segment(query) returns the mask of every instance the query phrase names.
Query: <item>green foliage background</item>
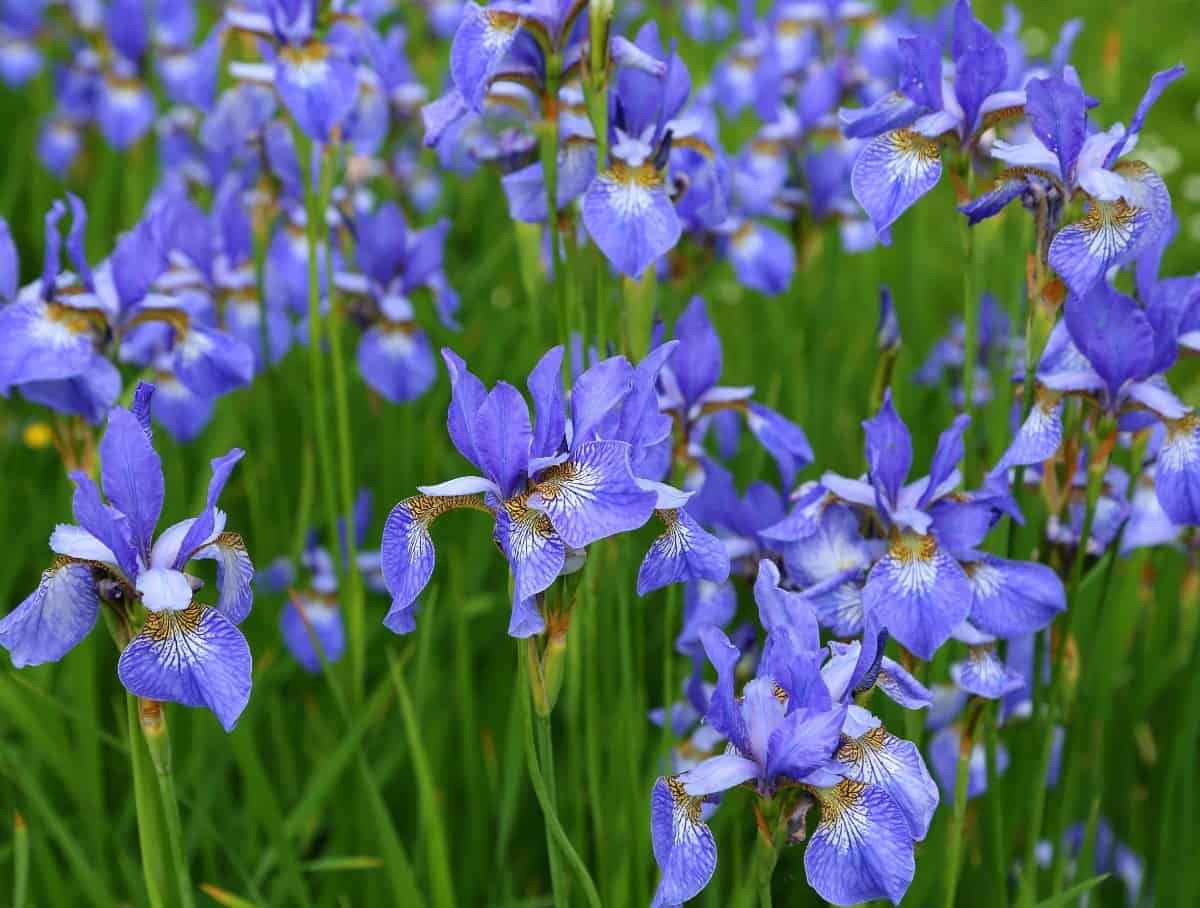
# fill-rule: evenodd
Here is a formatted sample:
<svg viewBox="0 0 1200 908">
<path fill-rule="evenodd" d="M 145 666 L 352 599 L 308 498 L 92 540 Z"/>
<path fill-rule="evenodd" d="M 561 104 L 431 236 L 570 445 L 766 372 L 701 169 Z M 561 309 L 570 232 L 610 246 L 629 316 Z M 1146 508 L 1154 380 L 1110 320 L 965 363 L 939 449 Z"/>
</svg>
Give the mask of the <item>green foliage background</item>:
<svg viewBox="0 0 1200 908">
<path fill-rule="evenodd" d="M 517 651 L 509 638 L 506 569 L 479 514 L 450 514 L 437 525 L 438 567 L 413 636 L 397 639 L 379 624 L 388 602 L 369 596 L 367 690 L 342 712 L 326 680 L 301 673 L 282 650 L 277 628 L 281 599 L 260 595 L 244 627 L 256 658 L 253 696 L 237 730 L 227 737 L 208 712 L 167 707 L 192 876 L 255 905 L 533 906 L 550 904 L 543 824 L 526 772 Z M 766 299 L 739 288 L 726 264 L 694 256 L 681 284 L 660 287 L 661 311 L 673 320 L 692 293 L 703 293 L 725 341 L 725 381 L 749 385 L 806 429 L 818 456 L 804 476 L 861 470 L 861 432 L 874 365 L 877 286 L 887 282 L 894 291 L 905 341 L 893 386 L 924 463 L 952 413 L 946 390 L 914 387 L 909 378 L 961 305 L 959 221 L 947 181 L 895 227 L 895 246 L 856 257 L 842 256 L 833 233 L 812 239 L 812 256 L 784 296 Z M 1102 610 L 1093 572 L 1074 603 L 1079 703 L 1068 731 L 1063 780 L 1049 795 L 1043 837 L 1098 810 L 1145 860 L 1154 905 L 1191 905 L 1200 897 L 1198 766 L 1197 588 L 1187 555 L 1160 550 L 1121 560 Z M 123 697 L 108 636 L 100 629 L 60 664 L 0 675 L 0 904 L 7 900 L 21 852 L 29 847 L 30 905 L 143 905 Z M 678 591 L 635 598 L 635 568 L 652 534 L 593 547 L 570 636 L 567 680 L 554 720 L 559 811 L 609 906 L 647 903 L 657 880 L 648 835 L 648 795 L 668 742 L 644 717 L 682 682 L 687 666 L 671 649 L 681 609 Z M 167 522 L 196 512 L 208 480 L 207 460 L 236 444 L 248 451 L 223 502 L 259 567 L 290 551 L 315 516 L 306 364 L 299 350 L 251 388 L 221 400 L 213 425 L 186 449 L 157 434 L 167 473 Z M 551 297 L 522 287 L 514 233 L 494 173 L 446 180 L 445 210 L 454 220 L 446 267 L 464 302 L 461 334 L 433 328 L 435 343 L 452 345 L 484 380 L 522 381 L 558 325 Z M 1025 9 L 1027 23 L 1053 41 L 1061 20 L 1078 14 L 1087 20 L 1073 58 L 1104 122 L 1127 121 L 1152 72 L 1195 54 L 1194 8 L 1187 0 L 1071 2 Z M 69 518 L 70 485 L 53 449 L 28 449 L 21 433 L 44 414 L 16 399 L 0 403 L 0 604 L 6 611 L 25 597 L 50 559 L 46 541 L 55 523 Z M 372 544 L 391 505 L 423 484 L 463 472 L 444 430 L 447 382 L 410 407 L 384 406 L 351 376 L 356 478 L 375 492 Z M 1013 762 L 998 787 L 969 805 L 959 905 L 1006 905 L 1004 880 L 1025 853 L 1040 744 L 1029 722 L 1001 730 Z M 1183 225 L 1166 273 L 1200 269 L 1200 78 L 1194 72 L 1164 95 L 1138 148 L 1162 167 Z M 47 97 L 42 89 L 0 98 L 7 131 L 0 152 L 0 210 L 20 240 L 27 279 L 41 263 L 41 214 L 62 189 L 32 158 L 33 137 Z M 67 186 L 84 195 L 93 213 L 89 243 L 93 256 L 107 254 L 115 230 L 130 227 L 153 178 L 148 147 L 121 161 L 97 143 Z M 750 866 L 755 830 L 749 798 L 734 792 L 716 815 L 719 867 L 699 906 L 752 905 L 756 897 Z M 1017 208 L 977 229 L 981 281 L 1022 324 L 1027 218 Z M 950 811 L 943 807 L 917 857 L 918 877 L 905 904 L 926 905 L 940 898 Z M 969 435 L 982 463 L 993 463 L 1006 443 L 1011 389 L 996 375 L 997 394 Z M 805 884 L 800 848 L 781 858 L 773 886 L 778 905 L 820 904 Z M 438 84 L 446 50 L 417 39 L 409 46 L 428 84 Z M 773 466 L 747 446 L 737 464 L 740 478 L 773 477 Z M 1121 885 L 1109 880 L 1093 893 L 1091 904 L 1124 905 Z M 714 53 L 682 42 L 696 74 L 712 66 Z M 1040 516 L 1032 506 L 1017 551 L 1032 552 Z M 1183 400 L 1200 405 L 1194 370 L 1184 369 Z M 1073 878 L 1040 877 L 1039 897 L 1048 898 Z M 998 26 L 1000 3 L 978 3 L 980 17 Z M 748 136 L 752 124 L 731 124 L 727 148 Z M 13 837 L 17 811 L 28 833 Z"/>
</svg>

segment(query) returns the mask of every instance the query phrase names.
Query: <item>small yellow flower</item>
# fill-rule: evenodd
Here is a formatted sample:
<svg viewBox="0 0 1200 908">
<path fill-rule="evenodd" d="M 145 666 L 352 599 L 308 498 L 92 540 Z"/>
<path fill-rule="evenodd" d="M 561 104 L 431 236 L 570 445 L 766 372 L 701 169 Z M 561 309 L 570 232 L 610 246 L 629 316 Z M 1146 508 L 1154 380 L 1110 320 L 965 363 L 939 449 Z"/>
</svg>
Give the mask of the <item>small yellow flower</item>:
<svg viewBox="0 0 1200 908">
<path fill-rule="evenodd" d="M 53 441 L 52 430 L 47 423 L 39 421 L 29 423 L 24 429 L 22 436 L 24 444 L 29 448 L 36 450 L 41 450 L 50 446 Z"/>
</svg>

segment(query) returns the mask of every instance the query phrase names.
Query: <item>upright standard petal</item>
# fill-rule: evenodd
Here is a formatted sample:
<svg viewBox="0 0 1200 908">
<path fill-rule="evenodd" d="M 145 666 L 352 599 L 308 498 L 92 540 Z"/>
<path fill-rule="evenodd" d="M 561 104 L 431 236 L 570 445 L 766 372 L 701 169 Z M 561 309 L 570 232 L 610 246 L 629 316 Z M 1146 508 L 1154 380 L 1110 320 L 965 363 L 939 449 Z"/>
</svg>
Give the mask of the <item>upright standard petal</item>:
<svg viewBox="0 0 1200 908">
<path fill-rule="evenodd" d="M 557 454 L 564 440 L 566 420 L 564 395 L 561 373 L 564 348 L 560 345 L 552 348 L 544 354 L 529 375 L 527 383 L 534 405 L 534 420 L 530 454 L 532 458 L 548 457 Z"/>
<path fill-rule="evenodd" d="M 835 905 L 851 905 L 885 897 L 898 905 L 913 880 L 915 865 L 909 822 L 896 801 L 882 787 L 852 780 L 845 780 L 835 786 L 813 791 L 821 808 L 821 819 L 805 851 L 805 868 L 808 881 L 818 895 Z"/>
<path fill-rule="evenodd" d="M 597 441 L 580 444 L 566 462 L 543 471 L 536 481 L 534 495 L 530 496 L 529 506 L 545 511 L 562 539 L 573 548 L 582 548 L 602 538 L 640 527 L 650 518 L 658 498 L 654 492 L 642 489 L 633 477 L 630 466 L 630 445 L 624 442 Z"/>
<path fill-rule="evenodd" d="M 449 374 L 451 386 L 451 400 L 447 415 L 447 428 L 452 441 L 462 456 L 479 467 L 479 460 L 475 442 L 474 423 L 476 414 L 488 394 L 483 382 L 467 369 L 463 359 L 447 348 L 443 348 L 442 355 Z"/>
<path fill-rule="evenodd" d="M 746 423 L 752 433 L 774 459 L 779 470 L 782 486 L 786 489 L 793 485 L 798 471 L 813 462 L 813 451 L 805 434 L 800 427 L 777 412 L 759 403 L 750 402 L 746 414 Z"/>
<path fill-rule="evenodd" d="M 887 230 L 903 213 L 937 184 L 942 174 L 941 154 L 937 143 L 908 128 L 902 128 L 885 133 L 872 140 L 860 153 L 853 166 L 851 186 L 855 198 L 867 213 L 882 241 L 886 242 Z"/>
<path fill-rule="evenodd" d="M 602 172 L 593 180 L 583 199 L 583 220 L 589 234 L 618 272 L 639 279 L 644 271 L 676 245 L 682 233 L 682 226 L 668 195 L 664 179 L 650 162 L 633 168 L 619 162 L 613 168 Z"/>
<path fill-rule="evenodd" d="M 249 646 L 239 630 L 215 609 L 194 603 L 189 609 L 177 612 L 153 612 L 148 614 L 145 625 L 124 650 L 118 663 L 118 675 L 125 687 L 136 696 L 179 703 L 188 706 L 203 706 L 212 710 L 226 731 L 233 731 L 250 695 L 252 662 Z"/>
<path fill-rule="evenodd" d="M 524 487 L 532 440 L 532 430 L 527 404 L 518 391 L 506 382 L 498 382 L 481 404 L 475 416 L 473 427 L 475 447 L 481 469 L 500 488 L 503 499 L 511 497 Z"/>
<path fill-rule="evenodd" d="M 99 446 L 103 490 L 114 506 L 128 518 L 135 547 L 144 560 L 148 560 L 151 540 L 161 512 L 164 495 L 164 484 L 161 461 L 137 418 L 130 411 L 115 407 L 110 415 L 107 428 Z"/>
<path fill-rule="evenodd" d="M 694 897 L 707 885 L 715 871 L 717 854 L 715 840 L 701 816 L 702 799 L 688 794 L 678 777 L 659 778 L 653 787 L 651 798 L 651 830 L 655 857 L 663 875 L 655 893 L 652 906 L 664 908 L 677 906 Z"/>
<path fill-rule="evenodd" d="M 887 389 L 880 412 L 873 418 L 862 423 L 866 438 L 866 454 L 869 474 L 872 483 L 885 497 L 889 505 L 895 506 L 899 498 L 899 494 L 911 468 L 913 454 L 911 434 L 894 407 L 890 389 Z"/>
<path fill-rule="evenodd" d="M 967 616 L 971 607 L 971 588 L 964 570 L 944 550 L 933 536 L 906 532 L 895 536 L 887 552 L 872 569 L 863 592 L 863 607 L 867 620 L 887 629 L 896 640 L 921 659 L 928 660 Z"/>
<path fill-rule="evenodd" d="M 687 405 L 695 404 L 720 378 L 723 360 L 721 340 L 708 316 L 704 300 L 696 295 L 689 303 L 674 325 L 674 337 L 680 342 L 672 353 L 669 362 L 672 373 Z"/>
<path fill-rule="evenodd" d="M 86 564 L 63 561 L 43 574 L 37 589 L 0 621 L 0 645 L 9 651 L 14 667 L 19 668 L 57 661 L 85 637 L 95 624 L 99 607 L 92 567 Z"/>
<path fill-rule="evenodd" d="M 1026 112 L 1032 131 L 1046 148 L 1056 155 L 1062 178 L 1069 186 L 1073 181 L 1073 167 L 1078 158 L 1087 134 L 1086 113 L 1086 101 L 1081 87 L 1058 76 L 1030 80 L 1026 87 Z"/>
</svg>

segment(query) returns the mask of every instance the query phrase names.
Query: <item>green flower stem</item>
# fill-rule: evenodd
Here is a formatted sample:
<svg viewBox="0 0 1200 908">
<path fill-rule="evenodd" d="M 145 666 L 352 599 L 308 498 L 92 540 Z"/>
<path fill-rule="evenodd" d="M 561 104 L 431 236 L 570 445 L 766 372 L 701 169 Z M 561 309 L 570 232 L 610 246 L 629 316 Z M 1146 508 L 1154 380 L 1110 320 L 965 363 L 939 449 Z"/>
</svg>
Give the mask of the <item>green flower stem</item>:
<svg viewBox="0 0 1200 908">
<path fill-rule="evenodd" d="M 296 128 L 295 137 L 305 183 L 306 221 L 306 240 L 308 264 L 308 320 L 309 324 L 308 355 L 313 413 L 312 433 L 316 436 L 318 469 L 326 522 L 332 546 L 337 544 L 337 516 L 335 468 L 332 443 L 326 418 L 328 410 L 326 396 L 327 389 L 322 347 L 322 318 L 320 308 L 320 281 L 318 256 L 320 224 L 325 220 L 317 190 L 313 183 L 312 162 L 313 143 Z"/>
<path fill-rule="evenodd" d="M 979 310 L 979 295 L 977 285 L 975 243 L 972 229 L 963 218 L 961 224 L 962 251 L 964 344 L 963 373 L 964 412 L 970 417 L 974 412 L 974 400 L 975 370 L 977 358 Z M 978 460 L 973 444 L 968 443 L 965 447 L 963 474 L 967 487 L 971 486 L 976 478 L 975 468 Z M 974 196 L 974 170 L 966 159 L 966 190 L 969 198 Z"/>
<path fill-rule="evenodd" d="M 183 835 L 173 770 L 170 739 L 162 702 L 138 698 L 138 708 L 141 731 L 156 773 L 167 837 L 179 898 L 179 908 L 190 908 L 193 904 L 192 888 L 186 854 L 183 843 Z"/>
<path fill-rule="evenodd" d="M 547 219 L 553 272 L 552 281 L 560 310 L 561 341 L 568 344 L 573 327 L 566 278 L 566 269 L 559 238 L 557 196 L 559 139 L 560 135 L 558 106 L 559 80 L 562 63 L 559 53 L 550 53 L 547 58 L 546 88 L 542 101 L 543 122 L 539 131 L 539 150 L 543 171 L 547 202 Z"/>
<path fill-rule="evenodd" d="M 997 758 L 999 739 L 999 720 L 1000 704 L 996 703 L 995 708 L 986 710 L 984 721 L 987 790 L 990 796 L 986 812 L 988 820 L 988 836 L 990 840 L 990 851 L 993 862 L 992 873 L 994 878 L 992 884 L 998 900 L 1003 907 L 1007 900 L 1007 851 L 1004 824 L 1004 809 L 999 797 L 1000 776 Z"/>
<path fill-rule="evenodd" d="M 774 871 L 778 858 L 778 851 L 774 843 L 769 843 L 761 833 L 756 837 L 755 868 L 756 884 L 760 908 L 772 908 L 773 901 L 772 890 L 772 880 Z"/>
<path fill-rule="evenodd" d="M 967 800 L 970 758 L 975 742 L 975 730 L 986 702 L 975 696 L 970 704 L 960 740 L 955 781 L 955 793 L 948 835 L 948 852 L 943 901 L 944 908 L 954 908 L 961 863 Z"/>
<path fill-rule="evenodd" d="M 13 828 L 14 875 L 13 892 L 13 908 L 25 908 L 28 899 L 30 853 L 28 828 L 20 812 L 14 812 Z"/>
<path fill-rule="evenodd" d="M 332 251 L 329 246 L 328 231 L 321 231 L 320 238 L 324 254 L 326 284 L 330 308 L 328 320 L 336 431 L 339 489 L 345 530 L 344 535 L 348 563 L 344 566 L 345 592 L 341 604 L 346 617 L 349 662 L 351 679 L 350 692 L 352 702 L 361 702 L 364 693 L 366 650 L 366 630 L 364 584 L 357 563 L 357 542 L 354 531 L 353 435 L 351 427 L 344 345 L 342 330 L 344 315 L 339 309 L 332 271 Z M 318 206 L 322 216 L 329 206 L 334 180 L 334 149 L 329 147 L 322 165 Z M 330 542 L 331 546 L 338 544 L 336 528 Z"/>
<path fill-rule="evenodd" d="M 677 619 L 679 588 L 678 584 L 671 584 L 666 591 L 666 606 L 663 613 L 663 706 L 664 712 L 661 733 L 660 753 L 665 765 L 670 765 L 670 756 L 673 739 L 673 732 L 671 718 L 671 708 L 676 695 L 673 667 L 674 655 L 674 629 Z"/>
<path fill-rule="evenodd" d="M 150 908 L 165 908 L 169 904 L 166 896 L 169 886 L 166 855 L 163 848 L 164 838 L 162 813 L 152 777 L 154 771 L 146 748 L 140 743 L 143 739 L 140 720 L 138 698 L 127 692 L 126 700 L 130 757 L 142 871 Z"/>
<path fill-rule="evenodd" d="M 585 899 L 590 908 L 602 908 L 598 892 L 587 868 L 568 838 L 557 816 L 553 771 L 553 752 L 549 717 L 539 717 L 535 723 L 530 697 L 520 692 L 524 706 L 524 748 L 529 776 L 544 817 L 555 906 L 565 906 L 569 904 L 562 875 L 561 861 L 565 859 L 575 873 L 584 891 Z M 526 654 L 519 640 L 517 649 L 519 688 L 525 688 L 529 682 L 525 676 Z M 537 740 L 535 744 L 535 725 Z"/>
</svg>

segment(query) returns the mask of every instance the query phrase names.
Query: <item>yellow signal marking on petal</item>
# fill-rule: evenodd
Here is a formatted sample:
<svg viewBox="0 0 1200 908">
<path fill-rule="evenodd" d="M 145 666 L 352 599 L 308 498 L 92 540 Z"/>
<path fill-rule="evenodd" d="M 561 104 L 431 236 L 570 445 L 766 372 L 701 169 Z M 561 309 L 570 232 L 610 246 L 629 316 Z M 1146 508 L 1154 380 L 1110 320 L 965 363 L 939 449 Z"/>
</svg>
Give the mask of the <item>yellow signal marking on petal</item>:
<svg viewBox="0 0 1200 908">
<path fill-rule="evenodd" d="M 1014 105 L 1012 106 L 998 109 L 985 114 L 982 120 L 981 129 L 985 130 L 1006 121 L 1018 118 L 1024 115 L 1025 110 L 1024 105 Z"/>
<path fill-rule="evenodd" d="M 860 801 L 868 786 L 863 782 L 848 779 L 844 779 L 835 786 L 828 788 L 812 789 L 821 807 L 820 827 L 836 827 L 842 817 Z"/>
<path fill-rule="evenodd" d="M 910 563 L 916 561 L 928 562 L 933 560 L 937 551 L 937 545 L 932 535 L 919 536 L 913 533 L 903 533 L 895 536 L 889 545 L 888 554 L 899 562 Z"/>
<path fill-rule="evenodd" d="M 529 508 L 527 504 L 528 498 L 528 493 L 521 493 L 504 502 L 505 509 L 513 522 L 544 538 L 548 538 L 554 534 L 553 526 L 549 518 L 545 513 Z"/>
<path fill-rule="evenodd" d="M 143 631 L 152 639 L 159 642 L 181 634 L 194 633 L 198 631 L 204 607 L 194 602 L 185 609 L 180 611 L 166 611 L 148 612 Z"/>
<path fill-rule="evenodd" d="M 700 822 L 702 803 L 700 798 L 693 797 L 687 793 L 683 784 L 677 776 L 671 776 L 666 778 L 667 787 L 678 809 L 683 809 L 688 819 L 693 822 Z"/>
<path fill-rule="evenodd" d="M 46 317 L 51 321 L 64 326 L 74 334 L 86 333 L 90 329 L 95 328 L 102 333 L 106 327 L 103 314 L 97 310 L 89 309 L 79 309 L 53 301 L 45 303 Z M 64 292 L 60 296 L 68 297 L 75 294 Z"/>
<path fill-rule="evenodd" d="M 302 47 L 286 46 L 280 51 L 280 55 L 289 63 L 297 65 L 323 61 L 329 56 L 329 49 L 324 45 L 318 42 L 310 42 Z"/>
<path fill-rule="evenodd" d="M 940 159 L 940 148 L 937 142 L 908 128 L 901 128 L 888 133 L 888 139 L 897 155 L 907 158 L 915 158 L 918 163 L 925 165 Z"/>
<path fill-rule="evenodd" d="M 431 496 L 417 495 L 401 501 L 414 523 L 425 529 L 437 518 L 451 510 L 465 508 L 491 513 L 479 495 Z"/>
<path fill-rule="evenodd" d="M 644 163 L 636 167 L 632 167 L 620 161 L 616 161 L 611 168 L 612 179 L 619 183 L 629 185 L 635 185 L 646 188 L 655 188 L 663 185 L 663 178 L 653 165 L 649 163 Z"/>
<path fill-rule="evenodd" d="M 1128 245 L 1132 241 L 1134 227 L 1133 222 L 1142 209 L 1132 206 L 1124 198 L 1114 201 L 1093 200 L 1089 210 L 1078 224 L 1091 236 L 1088 242 L 1089 251 L 1093 256 L 1102 257 L 1118 251 Z"/>
</svg>

